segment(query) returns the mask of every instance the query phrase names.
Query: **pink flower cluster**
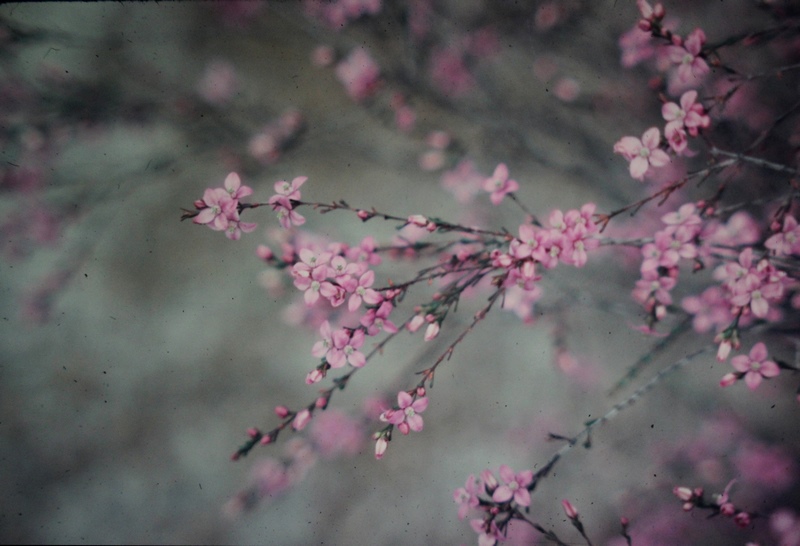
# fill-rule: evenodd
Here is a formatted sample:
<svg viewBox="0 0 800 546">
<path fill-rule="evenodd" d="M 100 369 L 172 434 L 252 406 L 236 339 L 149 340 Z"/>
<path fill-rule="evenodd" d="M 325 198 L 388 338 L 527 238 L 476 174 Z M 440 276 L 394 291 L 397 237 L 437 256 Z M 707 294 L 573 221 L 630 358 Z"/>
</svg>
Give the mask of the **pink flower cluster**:
<svg viewBox="0 0 800 546">
<path fill-rule="evenodd" d="M 474 519 L 469 523 L 478 535 L 478 542 L 481 546 L 486 545 L 490 546 L 505 540 L 508 525 L 518 510 L 528 508 L 531 503 L 530 491 L 534 484 L 534 473 L 530 470 L 516 472 L 506 465 L 501 465 L 498 472 L 500 480 L 488 469 L 483 471 L 477 480 L 473 474 L 468 477 L 464 487 L 456 489 L 452 496 L 458 507 L 458 518 L 464 520 L 472 509 L 484 512 L 483 517 Z"/>
<path fill-rule="evenodd" d="M 202 199 L 194 202 L 195 208 L 199 211 L 192 221 L 197 224 L 206 225 L 214 231 L 225 231 L 226 236 L 232 240 L 238 240 L 243 232 L 248 233 L 254 231 L 258 224 L 241 221 L 239 216 L 240 212 L 240 205 L 239 200 L 254 193 L 250 187 L 242 185 L 238 173 L 232 172 L 226 177 L 223 188 L 206 188 Z"/>
<path fill-rule="evenodd" d="M 399 294 L 398 290 L 386 290 L 382 293 L 372 289 L 376 276 L 369 266 L 380 263 L 380 257 L 375 254 L 375 240 L 368 236 L 357 248 L 339 244 L 331 244 L 327 250 L 315 250 L 305 247 L 299 249 L 289 248 L 284 254 L 284 263 L 291 266 L 291 273 L 295 287 L 303 292 L 303 298 L 307 306 L 314 306 L 321 300 L 327 301 L 332 308 L 342 306 L 347 300 L 347 310 L 355 313 L 364 303 L 367 309 L 360 319 L 358 326 L 336 328 L 326 319 L 319 329 L 321 339 L 312 346 L 311 354 L 322 362 L 306 376 L 307 384 L 317 383 L 325 377 L 329 369 L 338 369 L 348 364 L 356 369 L 366 365 L 366 357 L 361 350 L 367 336 L 374 336 L 382 332 L 396 333 L 399 328 L 389 319 L 394 307 L 394 300 Z"/>
<path fill-rule="evenodd" d="M 784 298 L 785 289 L 790 281 L 785 272 L 776 268 L 766 257 L 759 260 L 755 257 L 752 247 L 748 247 L 740 253 L 737 262 L 730 262 L 720 266 L 714 271 L 714 278 L 722 283 L 725 294 L 731 305 L 731 312 L 735 315 L 747 316 L 751 313 L 757 318 L 766 318 L 770 310 L 770 305 L 780 302 Z"/>
<path fill-rule="evenodd" d="M 662 107 L 662 116 L 667 122 L 664 132 L 666 138 L 672 150 L 679 155 L 687 155 L 687 133 L 694 137 L 698 136 L 699 130 L 710 127 L 710 119 L 701 103 L 697 102 L 697 91 L 689 90 L 682 95 L 678 104 L 671 102 L 665 103 Z"/>
<path fill-rule="evenodd" d="M 714 501 L 707 501 L 704 497 L 704 492 L 703 488 L 691 488 L 683 486 L 676 486 L 673 490 L 673 494 L 683 501 L 683 510 L 690 513 L 695 507 L 712 511 L 712 515 L 721 515 L 732 518 L 735 524 L 742 528 L 746 528 L 750 526 L 752 519 L 751 513 L 738 509 L 729 499 L 729 491 L 734 482 L 733 480 L 726 487 L 723 493 L 715 496 Z"/>
<path fill-rule="evenodd" d="M 794 216 L 787 214 L 784 218 L 783 224 L 777 223 L 772 226 L 774 234 L 768 238 L 764 244 L 766 248 L 770 250 L 773 255 L 778 257 L 792 255 L 800 255 L 800 226 Z"/>
<path fill-rule="evenodd" d="M 643 245 L 641 249 L 643 260 L 640 268 L 641 278 L 637 283 L 632 293 L 632 298 L 643 306 L 648 314 L 649 327 L 666 316 L 668 306 L 672 304 L 671 290 L 675 287 L 679 273 L 678 265 L 681 259 L 695 259 L 698 255 L 696 240 L 702 226 L 702 221 L 694 204 L 686 203 L 677 211 L 663 215 L 662 220 L 666 227 L 655 233 L 653 242 Z"/>
<path fill-rule="evenodd" d="M 283 228 L 288 229 L 292 226 L 299 226 L 305 224 L 305 218 L 294 210 L 295 203 L 301 199 L 301 193 L 298 189 L 308 180 L 304 175 L 293 179 L 291 183 L 282 180 L 275 183 L 274 187 L 276 194 L 271 197 L 268 202 L 277 213 L 280 223 Z"/>
</svg>

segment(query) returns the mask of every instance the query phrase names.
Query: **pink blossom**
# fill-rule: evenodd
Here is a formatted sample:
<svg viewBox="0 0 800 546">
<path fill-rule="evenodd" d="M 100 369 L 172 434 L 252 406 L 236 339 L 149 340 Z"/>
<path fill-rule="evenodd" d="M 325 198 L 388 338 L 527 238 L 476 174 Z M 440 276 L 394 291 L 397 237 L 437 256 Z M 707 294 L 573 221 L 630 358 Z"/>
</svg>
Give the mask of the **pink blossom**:
<svg viewBox="0 0 800 546">
<path fill-rule="evenodd" d="M 572 504 L 569 500 L 565 499 L 561 501 L 564 511 L 568 518 L 573 519 L 577 519 L 579 516 L 578 510 Z"/>
<path fill-rule="evenodd" d="M 375 94 L 380 82 L 380 70 L 378 65 L 364 48 L 356 48 L 343 60 L 337 66 L 335 70 L 337 79 L 343 84 L 348 95 L 357 102 L 361 102 Z"/>
<path fill-rule="evenodd" d="M 632 28 L 621 36 L 619 40 L 619 46 L 621 50 L 621 65 L 626 68 L 630 68 L 650 59 L 654 57 L 656 52 L 651 33 L 643 30 L 637 25 Z"/>
<path fill-rule="evenodd" d="M 354 367 L 358 368 L 363 367 L 366 363 L 366 358 L 364 354 L 358 350 L 364 343 L 365 335 L 364 331 L 360 329 L 351 331 L 343 328 L 332 333 L 332 342 L 333 346 L 326 355 L 326 359 L 332 368 L 338 368 L 343 366 L 347 363 Z"/>
<path fill-rule="evenodd" d="M 699 78 L 707 74 L 710 70 L 705 60 L 700 56 L 706 37 L 703 31 L 698 28 L 691 33 L 684 41 L 683 46 L 669 46 L 668 53 L 670 61 L 678 65 L 678 80 L 684 83 L 691 81 L 695 78 Z"/>
<path fill-rule="evenodd" d="M 378 305 L 382 300 L 381 294 L 370 288 L 374 282 L 374 272 L 368 269 L 358 280 L 352 279 L 343 286 L 347 291 L 352 293 L 348 303 L 348 309 L 353 312 L 360 307 L 362 300 L 369 305 Z"/>
<path fill-rule="evenodd" d="M 490 199 L 494 205 L 499 205 L 507 193 L 516 192 L 519 188 L 519 184 L 514 180 L 508 178 L 509 173 L 505 164 L 501 163 L 496 168 L 492 176 L 486 179 L 483 183 L 483 189 L 491 194 Z"/>
<path fill-rule="evenodd" d="M 737 355 L 731 359 L 731 365 L 739 372 L 744 374 L 744 379 L 746 384 L 750 390 L 755 390 L 759 385 L 763 378 L 771 378 L 777 376 L 780 370 L 776 363 L 770 360 L 766 360 L 768 355 L 766 347 L 763 342 L 757 342 L 751 349 L 749 355 Z"/>
<path fill-rule="evenodd" d="M 346 257 L 350 260 L 357 262 L 362 262 L 371 265 L 378 265 L 382 263 L 382 259 L 376 251 L 377 247 L 377 244 L 373 236 L 367 236 L 360 242 L 358 246 L 349 248 L 345 253 Z"/>
<path fill-rule="evenodd" d="M 770 236 L 764 244 L 775 256 L 786 256 L 792 254 L 800 254 L 800 227 L 796 219 L 791 215 L 786 215 L 783 224 L 781 231 Z"/>
<path fill-rule="evenodd" d="M 293 179 L 291 183 L 284 180 L 277 181 L 274 185 L 274 189 L 277 195 L 284 197 L 290 200 L 300 200 L 301 196 L 299 189 L 307 180 L 307 176 L 298 176 Z"/>
<path fill-rule="evenodd" d="M 454 501 L 459 505 L 458 516 L 461 521 L 467 516 L 469 509 L 479 508 L 479 495 L 481 487 L 481 481 L 476 479 L 474 475 L 470 475 L 467 479 L 464 487 L 456 489 L 453 494 Z"/>
<path fill-rule="evenodd" d="M 381 420 L 386 421 L 398 427 L 401 433 L 405 435 L 409 434 L 409 431 L 420 432 L 423 428 L 423 420 L 420 414 L 425 411 L 428 405 L 428 398 L 423 396 L 415 399 L 406 391 L 400 391 L 397 397 L 398 409 L 391 409 L 386 411 L 381 414 Z"/>
<path fill-rule="evenodd" d="M 627 136 L 619 140 L 614 146 L 614 152 L 620 154 L 630 162 L 629 168 L 631 176 L 635 179 L 639 180 L 643 180 L 645 174 L 650 166 L 657 167 L 661 167 L 667 164 L 670 160 L 668 155 L 664 151 L 659 148 L 660 140 L 660 130 L 656 127 L 652 127 L 645 132 L 641 140 L 635 137 Z"/>
<path fill-rule="evenodd" d="M 525 507 L 530 506 L 531 499 L 527 486 L 531 484 L 533 480 L 533 471 L 527 470 L 515 474 L 513 470 L 507 465 L 501 465 L 499 471 L 500 478 L 504 482 L 492 493 L 492 500 L 498 503 L 504 503 L 513 499 L 519 505 Z"/>
<path fill-rule="evenodd" d="M 494 520 L 488 521 L 481 519 L 472 519 L 469 524 L 478 535 L 478 546 L 495 546 L 500 541 L 504 541 L 505 537 L 498 527 Z"/>
<path fill-rule="evenodd" d="M 223 188 L 210 188 L 205 190 L 202 201 L 204 206 L 193 220 L 194 223 L 199 224 L 208 225 L 212 230 L 221 231 L 227 228 L 230 217 L 238 217 L 237 206 L 237 201 L 231 198 L 230 194 Z"/>
<path fill-rule="evenodd" d="M 254 231 L 257 227 L 257 223 L 247 222 L 243 222 L 238 219 L 229 219 L 227 227 L 225 229 L 226 237 L 232 240 L 238 240 L 241 236 L 241 232 L 248 233 Z"/>
<path fill-rule="evenodd" d="M 668 122 L 667 127 L 671 124 L 675 124 L 680 127 L 685 127 L 692 136 L 697 136 L 700 129 L 710 127 L 710 117 L 706 114 L 702 105 L 696 102 L 698 94 L 696 90 L 688 90 L 680 97 L 680 106 L 674 102 L 665 103 L 662 107 L 662 116 Z"/>
<path fill-rule="evenodd" d="M 693 327 L 696 332 L 701 333 L 706 333 L 713 329 L 721 328 L 731 323 L 733 316 L 730 311 L 730 305 L 723 293 L 721 287 L 713 286 L 707 289 L 699 296 L 690 296 L 683 299 L 681 303 L 682 308 L 689 314 L 694 315 L 693 322 Z"/>
<path fill-rule="evenodd" d="M 463 96 L 476 86 L 476 81 L 465 64 L 462 52 L 454 48 L 446 49 L 436 49 L 431 55 L 429 69 L 431 80 L 438 90 L 444 94 L 453 97 Z"/>
<path fill-rule="evenodd" d="M 366 314 L 362 317 L 360 322 L 366 329 L 367 335 L 374 336 L 380 331 L 384 331 L 395 334 L 398 330 L 397 326 L 388 318 L 394 307 L 390 301 L 383 301 L 377 309 L 375 308 L 369 309 Z"/>
</svg>

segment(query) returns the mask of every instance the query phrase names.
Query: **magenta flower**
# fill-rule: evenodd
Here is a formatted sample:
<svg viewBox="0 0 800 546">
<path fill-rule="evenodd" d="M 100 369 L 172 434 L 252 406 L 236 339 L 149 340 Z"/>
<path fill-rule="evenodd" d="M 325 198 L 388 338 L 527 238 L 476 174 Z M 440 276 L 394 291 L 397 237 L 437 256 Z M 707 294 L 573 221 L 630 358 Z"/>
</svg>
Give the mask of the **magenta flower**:
<svg viewBox="0 0 800 546">
<path fill-rule="evenodd" d="M 500 163 L 496 168 L 492 176 L 484 180 L 483 185 L 484 190 L 491 193 L 490 198 L 491 202 L 495 205 L 499 205 L 506 194 L 514 192 L 519 189 L 519 184 L 514 180 L 508 178 L 509 172 L 505 164 Z"/>
<path fill-rule="evenodd" d="M 405 391 L 400 391 L 397 397 L 398 409 L 390 409 L 381 414 L 381 420 L 386 421 L 398 427 L 402 434 L 407 435 L 411 431 L 418 432 L 423 429 L 423 420 L 420 413 L 424 412 L 428 405 L 428 397 L 420 397 L 415 399 Z"/>
<path fill-rule="evenodd" d="M 670 159 L 668 155 L 664 151 L 659 148 L 660 140 L 660 130 L 656 127 L 652 127 L 644 133 L 641 140 L 635 137 L 627 136 L 619 140 L 614 146 L 614 152 L 620 154 L 630 162 L 629 168 L 631 176 L 635 179 L 639 180 L 643 180 L 645 174 L 650 166 L 657 167 L 661 167 L 669 163 Z"/>
<path fill-rule="evenodd" d="M 784 256 L 792 254 L 800 254 L 800 228 L 796 219 L 790 215 L 786 215 L 781 231 L 768 238 L 765 243 L 765 247 L 772 251 L 775 256 Z"/>
<path fill-rule="evenodd" d="M 225 189 L 232 199 L 237 200 L 250 195 L 253 193 L 252 188 L 241 184 L 241 180 L 238 174 L 234 172 L 229 173 L 224 182 Z"/>
<path fill-rule="evenodd" d="M 680 105 L 672 102 L 666 103 L 662 106 L 662 116 L 668 122 L 667 127 L 674 123 L 679 127 L 685 127 L 692 136 L 697 136 L 700 128 L 707 128 L 710 124 L 710 118 L 705 112 L 704 107 L 700 104 L 696 102 L 698 93 L 694 90 L 684 92 L 680 99 Z"/>
<path fill-rule="evenodd" d="M 505 535 L 500 530 L 494 520 L 488 521 L 481 519 L 472 519 L 469 524 L 478 535 L 478 546 L 495 546 L 497 543 L 506 539 Z"/>
<path fill-rule="evenodd" d="M 293 179 L 291 183 L 283 180 L 277 181 L 274 185 L 274 189 L 277 195 L 285 197 L 290 200 L 300 200 L 301 196 L 299 189 L 307 180 L 307 176 L 300 176 Z"/>
<path fill-rule="evenodd" d="M 241 236 L 241 232 L 249 233 L 255 230 L 257 226 L 257 223 L 247 222 L 240 221 L 242 220 L 229 218 L 227 227 L 225 229 L 226 237 L 232 240 L 238 240 Z"/>
<path fill-rule="evenodd" d="M 348 304 L 349 311 L 354 311 L 359 308 L 363 300 L 369 305 L 378 305 L 382 300 L 381 294 L 370 288 L 374 282 L 374 271 L 368 270 L 357 280 L 351 279 L 344 285 L 347 292 L 353 293 L 351 294 Z"/>
<path fill-rule="evenodd" d="M 479 506 L 479 495 L 481 487 L 481 481 L 476 479 L 474 475 L 470 475 L 467 479 L 464 487 L 456 489 L 453 495 L 454 501 L 459 505 L 458 516 L 461 521 L 467 516 L 469 510 Z"/>
<path fill-rule="evenodd" d="M 268 204 L 277 212 L 280 224 L 283 228 L 288 229 L 293 225 L 298 226 L 305 224 L 305 218 L 293 210 L 296 201 L 300 201 L 301 195 L 299 189 L 308 178 L 303 176 L 297 177 L 290 183 L 283 181 L 276 182 L 274 186 L 276 193 L 268 200 Z"/>
<path fill-rule="evenodd" d="M 501 465 L 499 471 L 500 478 L 504 483 L 498 486 L 492 495 L 492 501 L 499 503 L 504 503 L 513 499 L 519 505 L 525 507 L 530 506 L 531 498 L 527 486 L 531 484 L 533 480 L 533 471 L 526 470 L 516 474 L 508 465 Z"/>
<path fill-rule="evenodd" d="M 693 31 L 684 41 L 683 46 L 670 46 L 668 52 L 669 60 L 678 65 L 678 78 L 681 82 L 686 83 L 690 82 L 694 78 L 700 78 L 710 71 L 709 67 L 705 60 L 700 56 L 702 47 L 706 40 L 706 36 L 702 30 L 698 28 Z"/>
<path fill-rule="evenodd" d="M 751 349 L 748 355 L 737 355 L 731 359 L 731 364 L 736 370 L 744 375 L 744 379 L 746 384 L 750 390 L 755 390 L 764 378 L 771 378 L 777 376 L 780 372 L 778 365 L 774 362 L 766 359 L 768 355 L 766 347 L 763 342 L 757 342 Z"/>
<path fill-rule="evenodd" d="M 388 318 L 394 307 L 390 301 L 383 301 L 378 308 L 369 309 L 365 315 L 361 318 L 360 322 L 366 329 L 367 335 L 374 336 L 381 331 L 385 331 L 391 333 L 396 333 L 398 330 L 397 326 Z"/>
<path fill-rule="evenodd" d="M 237 203 L 228 193 L 225 189 L 219 188 L 209 188 L 205 190 L 202 201 L 205 206 L 193 219 L 193 223 L 205 225 L 216 231 L 221 231 L 227 228 L 229 216 L 236 214 L 238 217 L 238 212 L 236 211 Z"/>
</svg>

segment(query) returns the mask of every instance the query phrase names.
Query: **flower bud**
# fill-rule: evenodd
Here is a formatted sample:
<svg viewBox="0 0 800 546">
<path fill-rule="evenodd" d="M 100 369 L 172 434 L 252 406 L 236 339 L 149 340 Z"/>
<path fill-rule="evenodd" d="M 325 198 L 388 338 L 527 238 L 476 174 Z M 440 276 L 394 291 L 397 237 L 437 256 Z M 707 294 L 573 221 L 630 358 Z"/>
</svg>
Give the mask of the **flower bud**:
<svg viewBox="0 0 800 546">
<path fill-rule="evenodd" d="M 429 324 L 426 330 L 424 337 L 424 341 L 429 341 L 433 339 L 438 335 L 440 330 L 440 326 L 438 322 L 433 323 Z"/>
<path fill-rule="evenodd" d="M 382 436 L 377 439 L 375 447 L 375 455 L 376 459 L 381 460 L 388 446 L 388 441 Z"/>
<path fill-rule="evenodd" d="M 681 501 L 688 501 L 692 499 L 694 494 L 690 488 L 681 486 L 673 488 L 673 492 Z"/>
<path fill-rule="evenodd" d="M 737 374 L 731 372 L 724 375 L 720 381 L 720 386 L 724 388 L 732 385 L 737 382 L 738 378 Z"/>
<path fill-rule="evenodd" d="M 304 429 L 308 423 L 311 419 L 312 415 L 308 409 L 304 409 L 297 414 L 294 419 L 292 423 L 292 428 L 298 431 Z"/>
<path fill-rule="evenodd" d="M 408 330 L 413 333 L 417 331 L 422 325 L 425 321 L 424 315 L 416 315 L 407 325 Z"/>
<path fill-rule="evenodd" d="M 567 517 L 571 519 L 577 519 L 579 516 L 577 509 L 571 504 L 569 500 L 563 499 L 561 503 Z"/>
<path fill-rule="evenodd" d="M 407 223 L 415 225 L 419 227 L 426 227 L 428 223 L 428 219 L 425 216 L 417 214 L 418 215 L 412 215 L 407 218 Z"/>
<path fill-rule="evenodd" d="M 727 502 L 720 505 L 720 513 L 721 513 L 726 516 L 730 517 L 734 515 L 736 510 L 734 505 L 729 502 Z"/>
<path fill-rule="evenodd" d="M 275 414 L 280 418 L 282 419 L 288 416 L 290 412 L 290 410 L 284 406 L 276 406 L 274 410 Z"/>
<path fill-rule="evenodd" d="M 257 256 L 261 259 L 265 261 L 269 261 L 274 258 L 274 254 L 268 246 L 262 244 L 257 246 L 256 252 Z"/>
<path fill-rule="evenodd" d="M 728 357 L 731 351 L 732 347 L 730 341 L 726 340 L 720 343 L 716 357 L 719 362 L 724 362 Z"/>
<path fill-rule="evenodd" d="M 311 385 L 317 383 L 323 379 L 324 375 L 325 374 L 318 369 L 315 369 L 308 373 L 306 377 L 305 382 L 307 385 Z"/>
<path fill-rule="evenodd" d="M 746 512 L 740 512 L 734 516 L 734 522 L 740 527 L 745 528 L 749 526 L 751 522 L 751 516 Z"/>
</svg>

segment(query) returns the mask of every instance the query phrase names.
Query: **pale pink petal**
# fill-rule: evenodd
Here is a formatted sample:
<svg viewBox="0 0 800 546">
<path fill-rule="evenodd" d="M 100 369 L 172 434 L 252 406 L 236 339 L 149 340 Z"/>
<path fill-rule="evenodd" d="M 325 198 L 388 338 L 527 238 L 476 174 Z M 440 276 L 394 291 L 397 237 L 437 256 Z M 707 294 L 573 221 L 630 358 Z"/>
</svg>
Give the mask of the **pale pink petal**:
<svg viewBox="0 0 800 546">
<path fill-rule="evenodd" d="M 763 361 L 759 370 L 760 374 L 764 377 L 770 378 L 775 377 L 780 374 L 780 368 L 775 362 L 771 361 Z"/>
<path fill-rule="evenodd" d="M 660 140 L 660 130 L 656 127 L 652 127 L 646 131 L 643 135 L 642 139 L 642 143 L 648 148 L 652 150 L 658 147 Z"/>
<path fill-rule="evenodd" d="M 759 386 L 762 381 L 762 377 L 760 373 L 753 371 L 746 373 L 744 379 L 747 386 L 750 390 L 755 390 Z"/>
<path fill-rule="evenodd" d="M 768 352 L 764 343 L 762 342 L 757 342 L 751 349 L 749 353 L 750 359 L 757 362 L 762 362 L 767 358 Z"/>
<path fill-rule="evenodd" d="M 646 158 L 641 157 L 637 157 L 630 162 L 629 169 L 630 173 L 633 178 L 639 180 L 643 180 L 644 175 L 647 171 L 649 164 Z"/>
</svg>

